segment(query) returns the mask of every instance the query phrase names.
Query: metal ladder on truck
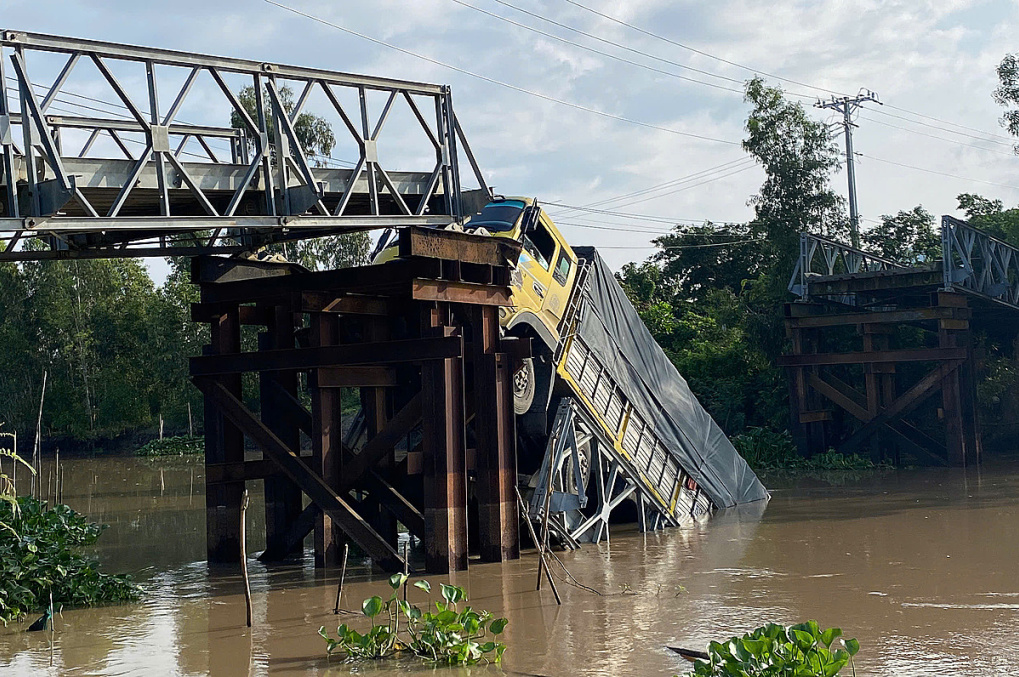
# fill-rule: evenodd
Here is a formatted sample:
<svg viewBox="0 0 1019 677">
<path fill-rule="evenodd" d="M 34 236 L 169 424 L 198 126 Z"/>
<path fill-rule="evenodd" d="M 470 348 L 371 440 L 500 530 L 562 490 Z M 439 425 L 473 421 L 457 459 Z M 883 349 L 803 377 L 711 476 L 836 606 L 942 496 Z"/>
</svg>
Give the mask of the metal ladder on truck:
<svg viewBox="0 0 1019 677">
<path fill-rule="evenodd" d="M 541 521 L 547 511 L 549 529 L 568 547 L 576 547 L 581 543 L 608 540 L 610 515 L 628 498 L 636 503 L 639 527 L 643 531 L 659 529 L 707 514 L 713 505 L 660 440 L 647 417 L 640 413 L 577 331 L 584 312 L 590 312 L 589 264 L 581 262 L 576 287 L 560 327 L 561 340 L 555 352 L 556 377 L 568 385 L 570 394 L 559 400 L 541 469 L 531 480 L 532 493 L 528 509 L 529 518 Z"/>
</svg>

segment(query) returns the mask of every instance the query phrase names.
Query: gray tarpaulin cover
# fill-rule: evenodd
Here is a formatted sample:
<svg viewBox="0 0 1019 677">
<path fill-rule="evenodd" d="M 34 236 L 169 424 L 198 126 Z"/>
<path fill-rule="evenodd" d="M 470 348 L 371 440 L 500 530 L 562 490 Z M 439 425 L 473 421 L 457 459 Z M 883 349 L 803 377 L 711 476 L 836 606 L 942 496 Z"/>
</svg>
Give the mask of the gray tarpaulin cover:
<svg viewBox="0 0 1019 677">
<path fill-rule="evenodd" d="M 576 247 L 575 252 L 590 264 L 588 283 L 589 301 L 582 315 L 578 333 L 605 366 L 644 419 L 652 424 L 660 440 L 717 506 L 721 508 L 767 499 L 768 492 L 716 423 L 694 396 L 685 380 L 650 334 L 608 267 L 593 247 Z"/>
</svg>

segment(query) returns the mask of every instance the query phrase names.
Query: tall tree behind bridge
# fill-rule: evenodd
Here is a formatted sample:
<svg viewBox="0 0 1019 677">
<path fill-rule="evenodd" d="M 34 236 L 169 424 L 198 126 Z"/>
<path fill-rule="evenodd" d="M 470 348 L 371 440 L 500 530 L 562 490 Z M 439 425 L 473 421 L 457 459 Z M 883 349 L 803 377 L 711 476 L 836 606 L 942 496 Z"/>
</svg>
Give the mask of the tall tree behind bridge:
<svg viewBox="0 0 1019 677">
<path fill-rule="evenodd" d="M 620 273 L 621 282 L 653 334 L 690 384 L 696 395 L 727 433 L 736 435 L 748 427 L 784 428 L 788 419 L 787 390 L 784 373 L 773 364 L 785 345 L 781 304 L 788 298 L 787 285 L 799 248 L 799 233 L 805 231 L 839 239 L 849 233 L 844 199 L 831 188 L 830 177 L 840 166 L 839 150 L 824 124 L 811 118 L 801 104 L 787 101 L 781 89 L 767 86 L 759 77 L 747 82 L 745 100 L 750 105 L 743 148 L 763 167 L 766 176 L 758 192 L 748 200 L 756 215 L 749 223 L 719 224 L 676 228 L 676 232 L 654 240 L 660 250 L 643 264 L 629 264 Z"/>
<path fill-rule="evenodd" d="M 314 270 L 338 268 L 366 264 L 370 250 L 370 238 L 367 231 L 295 241 L 281 245 L 273 245 L 268 249 L 275 253 L 281 253 L 289 260 Z M 334 160 L 329 156 L 336 144 L 336 140 L 328 120 L 304 111 L 293 122 L 295 134 L 305 153 L 317 168 L 328 168 Z M 252 119 L 257 119 L 257 101 L 254 86 L 247 86 L 238 93 L 238 100 Z M 292 114 L 295 107 L 293 91 L 285 85 L 279 88 L 280 99 L 284 109 L 288 114 Z M 231 113 L 231 126 L 243 130 L 246 126 L 241 117 L 235 111 Z M 272 115 L 267 114 L 267 128 L 270 136 L 275 133 L 275 121 Z M 267 93 L 263 92 L 263 107 L 266 112 L 273 110 Z"/>
</svg>

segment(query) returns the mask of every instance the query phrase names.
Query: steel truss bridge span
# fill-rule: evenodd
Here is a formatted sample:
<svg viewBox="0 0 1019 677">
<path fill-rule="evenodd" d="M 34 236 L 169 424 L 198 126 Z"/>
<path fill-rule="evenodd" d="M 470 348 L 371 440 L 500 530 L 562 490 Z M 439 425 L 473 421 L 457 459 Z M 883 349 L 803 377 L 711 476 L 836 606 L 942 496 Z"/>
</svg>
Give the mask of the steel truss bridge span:
<svg viewBox="0 0 1019 677">
<path fill-rule="evenodd" d="M 252 250 L 271 243 L 349 231 L 412 225 L 440 226 L 462 220 L 465 214 L 458 160 L 465 156 L 482 193 L 489 195 L 487 185 L 455 115 L 449 86 L 7 30 L 0 31 L 0 260 L 186 255 Z M 308 113 L 328 120 L 339 145 L 352 149 L 347 163 L 307 152 L 300 141 Z M 246 85 L 261 93 L 246 108 L 238 94 Z M 205 120 L 232 121 L 230 126 L 187 122 L 197 111 Z M 71 90 L 84 75 L 90 97 Z"/>
<path fill-rule="evenodd" d="M 941 259 L 913 264 L 893 261 L 853 247 L 809 233 L 801 233 L 800 252 L 788 289 L 805 302 L 815 299 L 823 299 L 847 305 L 861 305 L 861 296 L 892 296 L 938 289 L 947 292 L 960 292 L 1011 310 L 1019 310 L 1019 248 L 996 238 L 958 219 L 943 215 L 941 227 Z"/>
</svg>

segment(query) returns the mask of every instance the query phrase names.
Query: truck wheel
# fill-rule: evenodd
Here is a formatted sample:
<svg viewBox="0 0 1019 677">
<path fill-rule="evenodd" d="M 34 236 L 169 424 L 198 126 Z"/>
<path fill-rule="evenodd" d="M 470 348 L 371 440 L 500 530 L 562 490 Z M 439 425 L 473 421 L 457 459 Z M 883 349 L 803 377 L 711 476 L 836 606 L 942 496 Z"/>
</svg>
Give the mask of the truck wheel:
<svg viewBox="0 0 1019 677">
<path fill-rule="evenodd" d="M 533 358 L 527 358 L 522 361 L 522 366 L 513 376 L 512 386 L 513 394 L 514 414 L 519 415 L 527 413 L 531 407 L 535 394 L 535 371 Z"/>
</svg>

